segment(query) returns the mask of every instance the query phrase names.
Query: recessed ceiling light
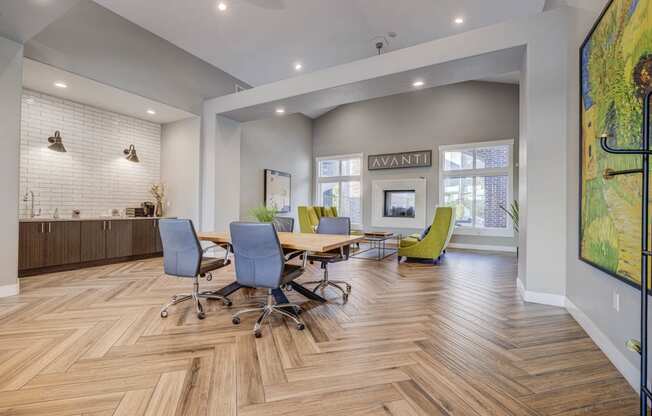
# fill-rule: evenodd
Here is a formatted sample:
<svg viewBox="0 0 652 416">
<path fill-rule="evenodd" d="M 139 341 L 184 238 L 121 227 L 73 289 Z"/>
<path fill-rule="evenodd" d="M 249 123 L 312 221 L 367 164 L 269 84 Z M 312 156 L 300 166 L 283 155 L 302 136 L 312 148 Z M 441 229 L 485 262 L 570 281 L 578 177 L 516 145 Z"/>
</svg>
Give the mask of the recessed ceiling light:
<svg viewBox="0 0 652 416">
<path fill-rule="evenodd" d="M 156 111 L 152 109 L 148 109 L 147 112 L 147 113 L 151 115 L 155 115 L 156 113 Z"/>
<path fill-rule="evenodd" d="M 464 23 L 464 19 L 461 17 L 457 17 L 456 19 L 455 17 L 454 23 L 459 25 Z"/>
<path fill-rule="evenodd" d="M 278 108 L 274 111 L 278 114 L 283 114 L 285 113 L 285 109 L 283 108 Z"/>
<path fill-rule="evenodd" d="M 295 63 L 294 68 L 297 72 L 298 71 L 302 70 L 303 67 L 301 63 L 300 62 L 296 62 L 298 63 Z"/>
<path fill-rule="evenodd" d="M 54 83 L 54 86 L 60 88 L 67 88 L 67 84 L 63 82 L 59 81 Z"/>
<path fill-rule="evenodd" d="M 227 4 L 223 2 L 219 2 L 217 8 L 221 11 L 226 11 L 227 9 Z"/>
<path fill-rule="evenodd" d="M 412 85 L 414 86 L 412 87 L 421 87 L 425 85 L 425 82 L 420 80 L 419 81 L 415 81 Z"/>
</svg>

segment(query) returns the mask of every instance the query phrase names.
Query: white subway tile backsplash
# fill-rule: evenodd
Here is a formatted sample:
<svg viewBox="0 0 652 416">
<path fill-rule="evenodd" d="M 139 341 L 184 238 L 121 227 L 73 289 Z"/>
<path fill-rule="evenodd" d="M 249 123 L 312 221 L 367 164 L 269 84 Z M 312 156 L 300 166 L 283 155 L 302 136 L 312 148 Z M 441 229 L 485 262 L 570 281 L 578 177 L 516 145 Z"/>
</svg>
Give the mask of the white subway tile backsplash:
<svg viewBox="0 0 652 416">
<path fill-rule="evenodd" d="M 22 102 L 20 184 L 21 199 L 20 217 L 29 217 L 29 204 L 21 200 L 28 191 L 34 191 L 36 209 L 42 208 L 43 214 L 49 216 L 58 208 L 61 216 L 70 216 L 72 209 L 80 209 L 83 216 L 95 216 L 107 214 L 113 208 L 122 210 L 127 207 L 138 207 L 142 201 L 152 200 L 149 190 L 151 185 L 160 181 L 160 150 L 161 128 L 158 124 L 114 113 L 29 90 L 24 90 Z M 58 153 L 47 149 L 47 138 L 53 135 L 56 130 L 60 130 L 67 153 Z M 126 160 L 122 151 L 134 143 L 141 162 L 137 164 Z"/>
</svg>

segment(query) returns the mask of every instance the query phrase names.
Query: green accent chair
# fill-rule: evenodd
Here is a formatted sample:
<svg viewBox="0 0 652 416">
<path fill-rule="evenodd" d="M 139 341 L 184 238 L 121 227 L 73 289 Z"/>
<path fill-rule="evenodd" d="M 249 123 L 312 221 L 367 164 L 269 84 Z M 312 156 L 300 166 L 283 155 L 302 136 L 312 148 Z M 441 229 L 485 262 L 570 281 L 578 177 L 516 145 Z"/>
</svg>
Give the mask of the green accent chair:
<svg viewBox="0 0 652 416">
<path fill-rule="evenodd" d="M 325 217 L 338 217 L 336 207 L 307 206 L 298 206 L 298 212 L 300 231 L 302 233 L 315 233 L 315 230 L 319 223 L 320 218 Z"/>
<path fill-rule="evenodd" d="M 420 234 L 413 234 L 401 240 L 398 252 L 398 258 L 399 264 L 403 257 L 415 259 L 430 260 L 436 264 L 446 249 L 451 239 L 455 224 L 455 217 L 454 208 L 450 207 L 438 207 L 430 229 L 422 239 Z"/>
</svg>

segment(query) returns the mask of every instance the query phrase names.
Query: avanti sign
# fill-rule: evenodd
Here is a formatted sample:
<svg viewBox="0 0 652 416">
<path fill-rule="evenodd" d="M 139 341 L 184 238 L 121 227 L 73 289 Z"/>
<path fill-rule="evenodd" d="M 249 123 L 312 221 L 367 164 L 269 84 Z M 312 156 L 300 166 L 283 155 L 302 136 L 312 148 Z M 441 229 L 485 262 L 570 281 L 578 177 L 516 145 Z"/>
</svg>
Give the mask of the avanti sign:
<svg viewBox="0 0 652 416">
<path fill-rule="evenodd" d="M 422 151 L 417 151 L 397 153 L 376 155 L 368 155 L 368 169 L 371 170 L 396 169 L 407 168 L 430 167 L 432 164 L 432 150 L 426 150 Z"/>
</svg>

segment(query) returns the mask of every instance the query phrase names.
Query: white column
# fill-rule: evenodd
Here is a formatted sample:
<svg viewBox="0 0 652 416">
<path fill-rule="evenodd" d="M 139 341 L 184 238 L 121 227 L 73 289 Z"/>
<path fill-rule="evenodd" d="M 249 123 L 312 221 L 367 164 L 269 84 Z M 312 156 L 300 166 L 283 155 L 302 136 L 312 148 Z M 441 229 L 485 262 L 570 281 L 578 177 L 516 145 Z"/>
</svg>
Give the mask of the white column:
<svg viewBox="0 0 652 416">
<path fill-rule="evenodd" d="M 19 185 L 20 137 L 20 126 L 22 83 L 23 46 L 10 40 L 0 37 L 0 124 L 2 131 L 0 138 L 0 186 L 0 248 L 0 297 L 18 294 L 19 286 L 17 275 L 18 267 L 18 233 Z"/>
<path fill-rule="evenodd" d="M 206 108 L 202 117 L 201 170 L 201 220 L 200 229 L 204 231 L 227 231 L 230 223 L 239 219 L 240 201 L 240 159 L 241 127 L 240 123 L 225 117 L 216 115 Z"/>
</svg>

